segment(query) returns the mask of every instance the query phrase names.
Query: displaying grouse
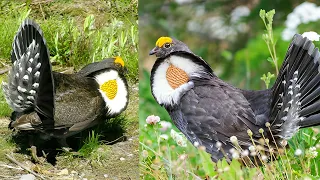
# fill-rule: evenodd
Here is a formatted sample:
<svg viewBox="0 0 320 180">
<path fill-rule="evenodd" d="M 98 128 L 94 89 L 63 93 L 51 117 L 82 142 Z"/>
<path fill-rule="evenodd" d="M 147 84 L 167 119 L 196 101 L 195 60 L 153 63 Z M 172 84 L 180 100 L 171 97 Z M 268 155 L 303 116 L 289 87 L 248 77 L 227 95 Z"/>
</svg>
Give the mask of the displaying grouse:
<svg viewBox="0 0 320 180">
<path fill-rule="evenodd" d="M 12 114 L 12 120 L 9 127 L 22 131 L 34 131 L 42 134 L 60 139 L 64 139 L 117 115 L 126 109 L 128 102 L 128 87 L 127 82 L 123 74 L 124 66 L 124 61 L 119 57 L 107 59 L 87 65 L 77 73 L 73 74 L 65 74 L 52 71 L 50 60 L 50 55 L 42 32 L 38 24 L 28 18 L 21 25 L 15 36 L 12 49 L 11 58 L 13 65 L 8 75 L 8 81 L 2 84 L 3 89 L 7 102 L 14 111 Z"/>
<path fill-rule="evenodd" d="M 152 93 L 156 101 L 167 110 L 173 122 L 192 144 L 206 147 L 207 152 L 211 154 L 212 160 L 216 162 L 225 156 L 232 160 L 230 149 L 235 148 L 244 150 L 249 148 L 254 142 L 258 143 L 260 138 L 264 137 L 270 140 L 269 144 L 273 147 L 278 146 L 283 139 L 289 139 L 301 128 L 320 125 L 320 96 L 319 51 L 310 40 L 297 34 L 292 40 L 285 57 L 279 74 L 272 88 L 259 91 L 252 91 L 239 89 L 223 81 L 216 76 L 208 64 L 200 57 L 196 55 L 181 41 L 168 37 L 162 37 L 157 40 L 156 47 L 150 51 L 149 55 L 156 55 L 157 59 L 151 71 L 151 85 Z M 237 138 L 238 148 L 230 139 L 233 135 Z M 252 141 L 248 134 L 252 134 Z"/>
</svg>

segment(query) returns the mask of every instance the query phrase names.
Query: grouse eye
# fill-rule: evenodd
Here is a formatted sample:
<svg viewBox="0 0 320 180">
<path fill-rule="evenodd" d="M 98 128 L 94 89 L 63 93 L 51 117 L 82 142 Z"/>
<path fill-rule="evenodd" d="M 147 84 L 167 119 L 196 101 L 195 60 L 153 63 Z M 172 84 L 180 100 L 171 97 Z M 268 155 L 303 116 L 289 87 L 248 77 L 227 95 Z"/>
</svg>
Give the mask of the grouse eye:
<svg viewBox="0 0 320 180">
<path fill-rule="evenodd" d="M 171 44 L 169 43 L 165 43 L 164 46 L 166 48 L 170 48 L 171 46 Z"/>
</svg>

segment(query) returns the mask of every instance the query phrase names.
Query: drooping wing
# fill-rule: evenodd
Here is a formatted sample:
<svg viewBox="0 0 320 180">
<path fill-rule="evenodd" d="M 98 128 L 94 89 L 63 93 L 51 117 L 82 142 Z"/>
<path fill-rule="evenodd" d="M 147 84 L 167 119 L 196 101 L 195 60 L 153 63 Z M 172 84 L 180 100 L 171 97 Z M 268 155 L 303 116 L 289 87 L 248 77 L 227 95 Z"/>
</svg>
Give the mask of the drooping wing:
<svg viewBox="0 0 320 180">
<path fill-rule="evenodd" d="M 251 141 L 246 131 L 250 129 L 254 132 L 258 132 L 259 126 L 257 126 L 255 116 L 251 108 L 249 103 L 243 95 L 238 90 L 227 84 L 217 78 L 207 78 L 201 74 L 201 76 L 190 79 L 195 83 L 195 87 L 186 93 L 181 99 L 180 106 L 181 112 L 177 112 L 173 113 L 176 119 L 176 124 L 181 131 L 185 134 L 192 143 L 196 142 L 206 147 L 206 149 L 212 156 L 213 160 L 217 160 L 221 158 L 222 154 L 216 147 L 216 142 L 219 141 L 223 144 L 224 151 L 227 153 L 232 146 L 230 142 L 230 136 L 235 136 L 239 139 L 239 144 L 243 146 L 251 146 Z M 258 133 L 253 135 L 259 137 Z"/>
</svg>

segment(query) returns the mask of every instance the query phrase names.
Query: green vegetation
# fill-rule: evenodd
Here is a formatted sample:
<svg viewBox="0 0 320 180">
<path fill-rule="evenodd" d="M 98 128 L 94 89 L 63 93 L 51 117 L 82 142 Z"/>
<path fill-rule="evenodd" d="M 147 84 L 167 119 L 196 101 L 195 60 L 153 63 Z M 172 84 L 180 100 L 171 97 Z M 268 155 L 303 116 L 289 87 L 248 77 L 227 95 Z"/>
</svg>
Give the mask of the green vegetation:
<svg viewBox="0 0 320 180">
<path fill-rule="evenodd" d="M 120 178 L 127 177 L 137 178 L 137 167 L 135 166 L 138 162 L 138 137 L 137 110 L 138 94 L 137 90 L 138 74 L 138 48 L 137 1 L 125 0 L 113 1 L 109 0 L 105 1 L 29 1 L 20 0 L 18 1 L 0 1 L 0 8 L 0 39 L 1 43 L 0 50 L 0 71 L 7 69 L 11 66 L 10 54 L 13 38 L 21 23 L 26 18 L 30 18 L 36 21 L 43 31 L 50 53 L 53 69 L 60 72 L 64 71 L 71 72 L 77 71 L 89 63 L 103 60 L 105 58 L 120 56 L 125 61 L 125 65 L 128 70 L 126 74 L 130 89 L 130 101 L 127 110 L 120 116 L 112 119 L 97 127 L 89 129 L 75 136 L 74 140 L 69 140 L 78 151 L 74 152 L 58 152 L 54 166 L 45 160 L 35 164 L 31 162 L 30 152 L 26 151 L 26 147 L 15 142 L 27 141 L 26 137 L 21 137 L 7 128 L 12 110 L 8 106 L 0 89 L 0 165 L 17 166 L 6 159 L 5 154 L 10 154 L 20 162 L 27 165 L 30 169 L 46 177 L 50 177 L 66 179 L 75 178 L 105 179 L 107 177 L 116 177 Z M 20 174 L 27 173 L 20 170 L 1 166 L 0 178 L 14 178 Z M 0 78 L 0 83 L 7 77 L 4 73 Z M 18 141 L 12 138 L 18 136 Z M 124 173 L 123 169 L 129 169 Z M 50 153 L 45 155 L 50 156 Z"/>
<path fill-rule="evenodd" d="M 234 159 L 229 165 L 225 158 L 215 164 L 211 160 L 210 155 L 206 153 L 202 147 L 195 148 L 183 135 L 177 139 L 178 130 L 174 125 L 164 128 L 161 121 L 173 123 L 165 109 L 159 106 L 154 99 L 150 90 L 150 67 L 154 62 L 154 58 L 147 57 L 148 50 L 152 49 L 157 38 L 161 36 L 173 36 L 189 45 L 190 49 L 210 63 L 213 69 L 218 76 L 240 88 L 261 89 L 272 86 L 278 69 L 282 62 L 290 42 L 285 41 L 281 39 L 285 17 L 288 13 L 292 11 L 294 2 L 286 1 L 286 7 L 279 4 L 273 4 L 268 1 L 262 0 L 251 9 L 251 14 L 242 20 L 250 26 L 247 32 L 236 36 L 236 40 L 224 39 L 210 39 L 209 35 L 188 31 L 187 23 L 195 19 L 199 21 L 211 15 L 227 16 L 226 19 L 230 19 L 229 15 L 232 7 L 241 4 L 232 1 L 216 2 L 210 1 L 200 2 L 196 1 L 180 5 L 176 3 L 156 4 L 149 4 L 142 0 L 146 4 L 139 11 L 142 20 L 148 21 L 139 33 L 143 35 L 140 40 L 140 47 L 144 47 L 145 51 L 141 50 L 140 54 L 142 54 L 140 86 L 139 90 L 140 96 L 139 124 L 140 128 L 140 170 L 142 179 L 275 179 L 319 179 L 320 141 L 319 128 L 307 128 L 301 130 L 292 138 L 288 142 L 284 141 L 284 145 L 288 144 L 289 148 L 277 147 L 280 154 L 274 159 L 267 163 L 263 155 L 255 157 L 262 160 L 262 166 L 257 166 L 255 162 L 249 162 L 243 165 Z M 146 124 L 146 118 L 151 115 L 160 116 L 161 122 L 154 124 Z M 298 26 L 302 31 L 309 31 L 320 26 L 319 23 Z M 197 8 L 204 8 L 203 16 L 190 16 L 191 12 L 196 12 Z M 276 8 L 277 14 L 273 11 L 267 12 L 261 11 L 262 22 L 259 16 L 260 8 Z M 252 151 L 260 152 L 260 146 L 256 145 Z M 261 139 L 261 143 L 266 144 L 273 140 Z M 236 150 L 242 159 L 241 151 Z M 263 31 L 265 26 L 268 31 Z M 154 13 L 155 8 L 159 10 Z M 320 45 L 316 42 L 316 47 Z M 175 19 L 173 23 L 171 18 Z"/>
</svg>

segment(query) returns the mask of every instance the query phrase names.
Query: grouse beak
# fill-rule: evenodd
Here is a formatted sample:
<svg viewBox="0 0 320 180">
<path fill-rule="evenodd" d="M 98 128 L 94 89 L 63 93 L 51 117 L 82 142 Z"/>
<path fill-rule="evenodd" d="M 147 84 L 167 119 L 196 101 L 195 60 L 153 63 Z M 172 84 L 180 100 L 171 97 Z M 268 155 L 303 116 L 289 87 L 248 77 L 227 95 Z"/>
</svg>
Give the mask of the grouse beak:
<svg viewBox="0 0 320 180">
<path fill-rule="evenodd" d="M 153 55 L 157 53 L 159 49 L 157 46 L 156 47 L 152 49 L 149 53 L 149 55 Z"/>
</svg>

